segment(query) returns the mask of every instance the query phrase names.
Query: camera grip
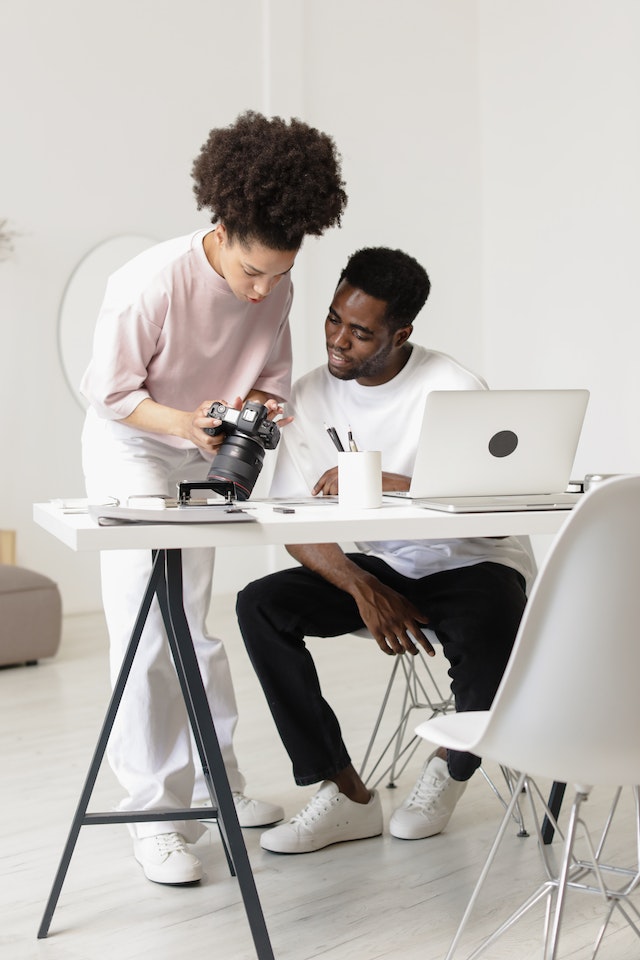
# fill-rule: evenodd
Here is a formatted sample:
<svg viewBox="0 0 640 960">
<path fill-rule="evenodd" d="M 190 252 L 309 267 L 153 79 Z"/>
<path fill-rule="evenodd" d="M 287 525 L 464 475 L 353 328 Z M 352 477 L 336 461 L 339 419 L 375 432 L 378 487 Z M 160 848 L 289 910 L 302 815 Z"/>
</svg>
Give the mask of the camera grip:
<svg viewBox="0 0 640 960">
<path fill-rule="evenodd" d="M 226 413 L 228 409 L 226 405 L 218 401 L 214 401 L 207 412 L 205 416 L 217 419 L 222 419 Z M 213 437 L 217 436 L 224 432 L 222 425 L 216 426 L 218 427 L 203 428 L 205 433 Z"/>
</svg>

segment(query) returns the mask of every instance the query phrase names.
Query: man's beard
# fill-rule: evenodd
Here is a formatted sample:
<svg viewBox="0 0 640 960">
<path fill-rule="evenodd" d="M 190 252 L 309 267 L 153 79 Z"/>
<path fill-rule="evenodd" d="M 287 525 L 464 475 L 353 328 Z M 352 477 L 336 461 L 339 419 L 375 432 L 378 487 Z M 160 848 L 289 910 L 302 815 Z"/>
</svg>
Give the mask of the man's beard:
<svg viewBox="0 0 640 960">
<path fill-rule="evenodd" d="M 345 369 L 335 370 L 329 365 L 329 372 L 336 378 L 342 380 L 348 380 L 365 378 L 374 376 L 384 369 L 393 346 L 389 345 L 373 356 L 359 364 L 355 364 Z"/>
</svg>

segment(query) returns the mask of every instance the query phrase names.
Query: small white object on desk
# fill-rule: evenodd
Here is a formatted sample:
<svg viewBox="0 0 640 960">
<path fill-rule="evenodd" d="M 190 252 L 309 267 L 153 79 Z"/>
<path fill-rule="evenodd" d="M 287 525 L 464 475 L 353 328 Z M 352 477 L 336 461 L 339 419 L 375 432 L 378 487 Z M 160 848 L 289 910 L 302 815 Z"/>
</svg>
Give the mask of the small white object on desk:
<svg viewBox="0 0 640 960">
<path fill-rule="evenodd" d="M 381 451 L 338 452 L 338 496 L 339 506 L 352 509 L 369 509 L 382 507 L 382 486 Z"/>
<path fill-rule="evenodd" d="M 166 502 L 164 497 L 156 496 L 141 496 L 138 495 L 127 498 L 127 507 L 140 510 L 148 509 L 149 510 L 164 510 L 166 507 Z"/>
</svg>

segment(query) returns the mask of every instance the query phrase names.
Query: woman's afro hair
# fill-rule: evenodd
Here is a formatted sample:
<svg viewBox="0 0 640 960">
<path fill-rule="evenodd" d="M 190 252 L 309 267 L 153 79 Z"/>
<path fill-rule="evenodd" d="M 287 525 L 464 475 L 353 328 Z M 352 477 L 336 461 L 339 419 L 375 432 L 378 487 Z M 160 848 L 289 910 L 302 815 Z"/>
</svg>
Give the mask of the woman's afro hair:
<svg viewBox="0 0 640 960">
<path fill-rule="evenodd" d="M 259 113 L 247 111 L 228 127 L 213 129 L 193 164 L 194 191 L 199 209 L 205 207 L 211 210 L 213 223 L 222 222 L 232 239 L 242 242 L 256 241 L 274 250 L 298 250 L 305 235 L 321 235 L 328 227 L 340 224 L 347 197 L 341 177 L 340 156 L 331 137 L 295 118 L 287 122 L 278 116 L 268 119 Z"/>
<path fill-rule="evenodd" d="M 384 319 L 393 329 L 411 324 L 427 300 L 431 286 L 429 278 L 424 268 L 414 258 L 400 250 L 380 247 L 362 249 L 353 254 L 341 274 L 340 281 L 344 280 L 352 286 L 375 298 L 388 303 Z"/>
</svg>

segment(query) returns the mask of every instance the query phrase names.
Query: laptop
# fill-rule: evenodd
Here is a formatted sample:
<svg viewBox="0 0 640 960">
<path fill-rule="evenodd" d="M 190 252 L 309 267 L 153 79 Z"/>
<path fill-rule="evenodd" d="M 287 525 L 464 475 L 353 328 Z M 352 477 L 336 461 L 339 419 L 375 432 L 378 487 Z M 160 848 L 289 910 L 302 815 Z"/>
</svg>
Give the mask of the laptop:
<svg viewBox="0 0 640 960">
<path fill-rule="evenodd" d="M 571 509 L 582 494 L 567 491 L 590 392 L 582 389 L 431 391 L 426 400 L 414 470 L 409 491 L 388 493 L 384 496 L 404 497 L 423 507 L 453 512 L 481 512 L 514 510 Z"/>
</svg>

